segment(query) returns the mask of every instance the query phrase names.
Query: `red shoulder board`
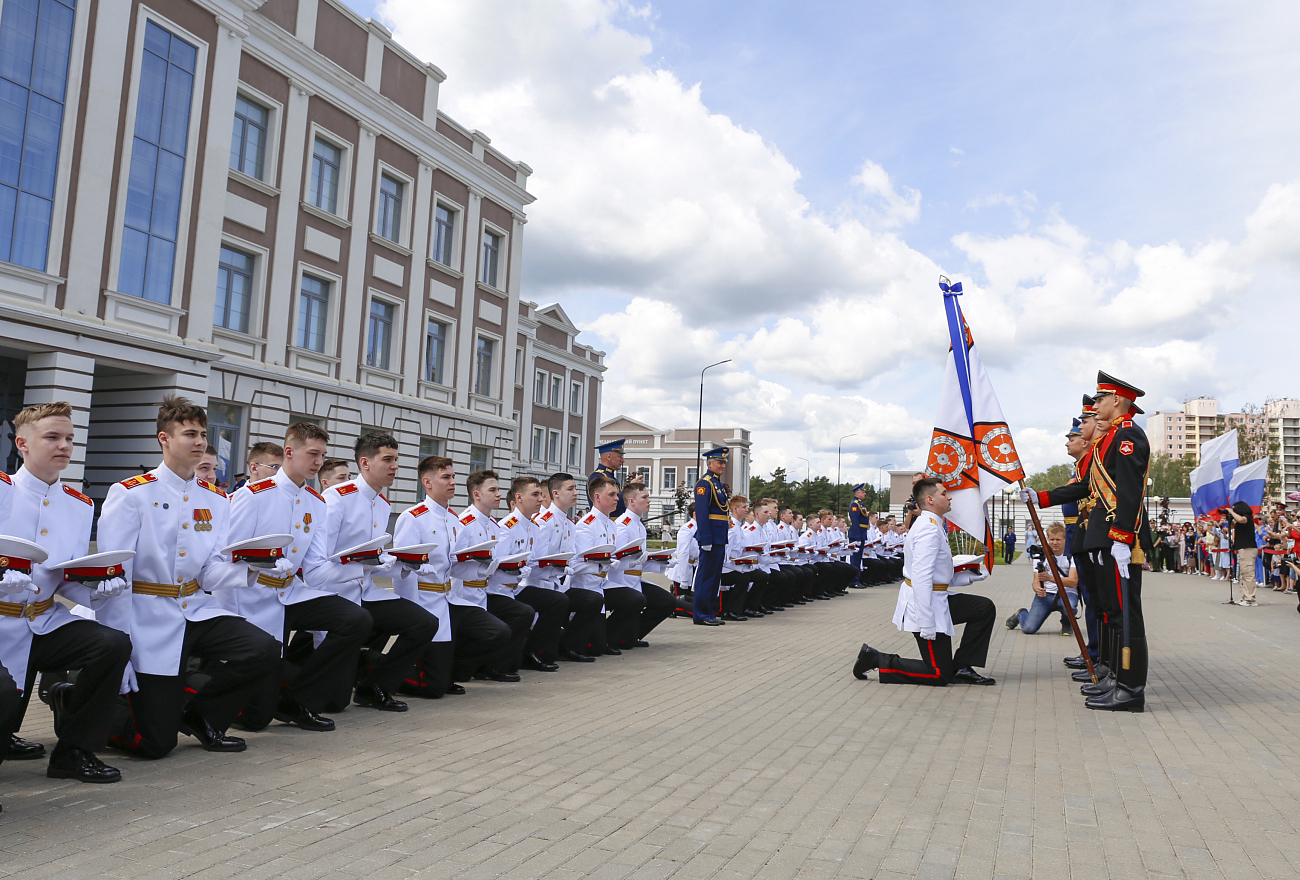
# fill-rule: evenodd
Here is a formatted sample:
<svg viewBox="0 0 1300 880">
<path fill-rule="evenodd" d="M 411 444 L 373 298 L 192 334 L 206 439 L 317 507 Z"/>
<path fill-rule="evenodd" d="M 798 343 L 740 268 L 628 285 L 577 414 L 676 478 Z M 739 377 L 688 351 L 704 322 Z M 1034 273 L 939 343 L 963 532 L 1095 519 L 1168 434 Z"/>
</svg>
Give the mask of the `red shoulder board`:
<svg viewBox="0 0 1300 880">
<path fill-rule="evenodd" d="M 461 517 L 460 522 L 464 525 L 468 525 L 472 523 L 475 519 L 475 513 L 471 510 Z"/>
<path fill-rule="evenodd" d="M 93 506 L 93 502 L 91 498 L 70 486 L 64 485 L 63 488 L 65 493 L 89 505 Z"/>
<path fill-rule="evenodd" d="M 593 523 L 595 518 L 594 513 L 590 513 L 582 520 L 583 524 L 589 524 Z"/>
<path fill-rule="evenodd" d="M 339 495 L 349 495 L 359 491 L 355 483 L 346 483 L 339 486 L 336 490 Z"/>
<path fill-rule="evenodd" d="M 384 502 L 391 505 L 391 502 L 381 493 L 377 493 L 377 497 Z"/>
<path fill-rule="evenodd" d="M 271 478 L 255 483 L 251 483 L 247 484 L 250 491 L 254 494 L 273 488 L 276 484 L 273 478 Z"/>
<path fill-rule="evenodd" d="M 1126 455 L 1131 455 L 1134 451 L 1134 445 L 1132 441 L 1126 440 L 1120 442 L 1119 449 L 1120 453 Z"/>
<path fill-rule="evenodd" d="M 144 473 L 123 481 L 120 484 L 129 489 L 157 481 L 157 479 L 153 474 Z"/>
<path fill-rule="evenodd" d="M 228 498 L 227 493 L 214 484 L 203 480 L 197 480 L 198 485 L 224 498 Z"/>
<path fill-rule="evenodd" d="M 410 509 L 409 511 L 413 517 L 418 517 L 428 512 L 428 507 L 424 504 L 420 504 Z"/>
<path fill-rule="evenodd" d="M 1124 428 L 1130 428 L 1134 426 L 1133 421 L 1129 420 L 1124 420 L 1119 427 Z"/>
<path fill-rule="evenodd" d="M 0 472 L 0 480 L 7 484 L 12 484 L 11 478 L 7 473 Z"/>
<path fill-rule="evenodd" d="M 549 521 L 549 519 L 553 517 L 553 511 L 547 511 L 542 515 L 541 520 L 544 522 Z"/>
<path fill-rule="evenodd" d="M 619 523 L 624 525 L 628 525 L 631 521 L 631 517 L 626 514 L 620 518 Z"/>
<path fill-rule="evenodd" d="M 513 528 L 519 521 L 518 515 L 513 514 L 505 520 L 502 524 L 505 529 Z"/>
<path fill-rule="evenodd" d="M 319 492 L 313 488 L 309 486 L 303 487 L 312 495 L 321 501 L 325 501 L 324 496 Z"/>
</svg>

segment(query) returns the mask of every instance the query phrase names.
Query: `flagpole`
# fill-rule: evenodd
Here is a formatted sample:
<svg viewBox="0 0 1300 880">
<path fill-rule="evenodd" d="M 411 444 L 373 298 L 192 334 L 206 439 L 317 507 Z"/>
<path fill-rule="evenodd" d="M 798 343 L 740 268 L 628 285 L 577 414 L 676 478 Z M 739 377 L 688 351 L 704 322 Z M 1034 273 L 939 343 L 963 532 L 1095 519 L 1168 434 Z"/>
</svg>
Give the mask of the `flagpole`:
<svg viewBox="0 0 1300 880">
<path fill-rule="evenodd" d="M 1056 561 L 1055 555 L 1047 541 L 1038 513 L 1036 504 L 1030 503 L 1026 505 L 1041 546 L 1046 550 L 1046 555 L 1058 592 L 1057 594 L 1080 648 L 1082 657 L 1093 683 L 1098 683 L 1098 677 L 1076 617 L 1063 584 L 1063 580 Z M 1021 489 L 1025 490 L 1025 484 L 1023 480 L 1018 482 Z"/>
</svg>

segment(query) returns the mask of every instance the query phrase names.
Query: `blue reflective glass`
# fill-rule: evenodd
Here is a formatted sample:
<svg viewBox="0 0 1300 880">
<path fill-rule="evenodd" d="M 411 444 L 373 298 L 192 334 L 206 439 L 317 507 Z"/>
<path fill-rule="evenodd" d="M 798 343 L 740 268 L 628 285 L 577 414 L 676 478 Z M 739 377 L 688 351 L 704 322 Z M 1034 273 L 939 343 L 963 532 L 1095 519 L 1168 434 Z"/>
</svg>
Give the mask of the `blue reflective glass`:
<svg viewBox="0 0 1300 880">
<path fill-rule="evenodd" d="M 163 28 L 151 21 L 146 24 L 144 47 L 146 51 L 151 52 L 167 59 L 170 51 L 171 35 Z"/>
<path fill-rule="evenodd" d="M 174 240 L 177 236 L 185 162 L 183 158 L 162 150 L 159 155 L 153 203 L 152 221 L 148 230 L 154 235 Z"/>
<path fill-rule="evenodd" d="M 174 266 L 175 250 L 175 243 L 155 236 L 150 238 L 148 262 L 144 287 L 144 298 L 161 303 L 170 303 L 171 297 L 172 275 Z"/>
<path fill-rule="evenodd" d="M 59 142 L 63 108 L 60 104 L 33 92 L 28 112 L 26 137 L 24 145 L 22 174 L 20 184 L 22 189 L 48 199 L 53 197 L 57 171 Z"/>
<path fill-rule="evenodd" d="M 3 5 L 3 14 L 0 18 L 0 75 L 23 87 L 29 86 L 35 43 L 39 5 L 38 0 L 6 0 Z"/>
<path fill-rule="evenodd" d="M 18 186 L 22 160 L 22 143 L 26 123 L 28 91 L 5 80 L 0 78 L 0 183 L 14 186 Z"/>
<path fill-rule="evenodd" d="M 145 233 L 128 227 L 123 231 L 118 286 L 119 292 L 142 297 L 144 290 L 144 279 L 148 250 L 149 236 Z"/>
<path fill-rule="evenodd" d="M 184 154 L 186 149 L 193 84 L 193 76 L 173 67 L 169 68 L 167 85 L 163 108 L 161 139 L 158 144 L 165 149 Z"/>
<path fill-rule="evenodd" d="M 10 252 L 14 226 L 17 190 L 7 186 L 0 186 L 0 260 L 10 262 Z"/>
<path fill-rule="evenodd" d="M 154 143 L 159 143 L 163 114 L 163 101 L 166 85 L 168 66 L 165 60 L 146 51 L 142 57 L 139 92 L 137 101 L 135 131 L 136 136 Z"/>
<path fill-rule="evenodd" d="M 56 0 L 42 0 L 40 11 L 40 21 L 37 29 L 31 87 L 35 91 L 61 103 L 65 97 L 67 72 L 75 12 Z"/>
<path fill-rule="evenodd" d="M 19 192 L 18 199 L 11 262 L 30 267 L 44 267 L 52 208 L 52 201 L 24 192 Z"/>
<path fill-rule="evenodd" d="M 172 35 L 171 41 L 170 58 L 171 63 L 190 73 L 194 73 L 197 57 L 197 48 Z"/>
<path fill-rule="evenodd" d="M 144 231 L 149 230 L 153 204 L 152 196 L 158 151 L 156 147 L 137 138 L 134 142 L 125 208 L 125 225 Z"/>
</svg>

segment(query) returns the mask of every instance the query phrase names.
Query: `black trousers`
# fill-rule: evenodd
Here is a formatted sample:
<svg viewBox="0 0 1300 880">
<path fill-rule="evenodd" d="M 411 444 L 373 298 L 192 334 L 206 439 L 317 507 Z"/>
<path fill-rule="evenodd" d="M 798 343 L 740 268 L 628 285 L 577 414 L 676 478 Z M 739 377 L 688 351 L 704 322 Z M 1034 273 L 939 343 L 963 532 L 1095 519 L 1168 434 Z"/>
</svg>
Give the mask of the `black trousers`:
<svg viewBox="0 0 1300 880">
<path fill-rule="evenodd" d="M 540 587 L 526 586 L 517 591 L 516 597 L 519 601 L 533 608 L 537 616 L 525 645 L 525 650 L 549 661 L 553 660 L 558 654 L 559 643 L 569 612 L 569 601 L 565 593 Z"/>
<path fill-rule="evenodd" d="M 641 587 L 645 605 L 640 615 L 639 628 L 639 636 L 642 640 L 661 623 L 673 613 L 676 607 L 676 600 L 670 592 L 654 584 L 642 581 Z"/>
<path fill-rule="evenodd" d="M 373 620 L 368 643 L 372 649 L 380 649 L 393 636 L 398 636 L 393 645 L 370 665 L 367 670 L 358 672 L 357 681 L 359 685 L 376 684 L 388 691 L 395 691 L 413 671 L 416 662 L 438 631 L 438 618 L 416 603 L 401 597 L 392 599 L 363 601 L 362 606 Z"/>
<path fill-rule="evenodd" d="M 769 573 L 757 568 L 750 575 L 751 581 L 745 599 L 743 608 L 747 611 L 762 611 L 769 603 L 770 579 Z"/>
<path fill-rule="evenodd" d="M 605 647 L 604 620 L 603 610 L 605 601 L 604 594 L 572 586 L 565 594 L 568 600 L 570 616 L 565 625 L 562 640 L 563 647 L 576 653 L 585 654 L 592 650 L 603 651 Z"/>
<path fill-rule="evenodd" d="M 1127 687 L 1136 688 L 1145 686 L 1148 670 L 1148 656 L 1141 596 L 1142 565 L 1129 564 L 1127 580 L 1123 579 L 1109 550 L 1090 551 L 1093 567 L 1093 583 L 1102 615 L 1102 660 L 1111 668 L 1119 682 Z M 1127 642 L 1125 638 L 1125 621 L 1127 615 Z M 1129 648 L 1126 661 L 1125 647 Z"/>
<path fill-rule="evenodd" d="M 196 693 L 190 703 L 213 728 L 224 732 L 259 686 L 261 680 L 277 667 L 281 651 L 280 642 L 243 618 L 232 616 L 222 616 L 200 621 L 188 621 L 184 633 L 178 675 L 136 674 L 139 690 L 129 694 L 119 705 L 119 714 L 107 739 L 116 746 L 147 759 L 160 759 L 176 747 L 180 720 L 186 701 L 184 670 L 191 656 L 222 663 L 211 663 L 213 675 Z"/>
<path fill-rule="evenodd" d="M 751 573 L 737 570 L 722 573 L 719 580 L 720 586 L 728 588 L 719 592 L 718 606 L 721 613 L 742 614 L 744 609 L 751 579 Z"/>
<path fill-rule="evenodd" d="M 880 682 L 940 686 L 952 683 L 954 670 L 967 667 L 984 666 L 997 614 L 995 604 L 987 597 L 970 594 L 955 594 L 948 598 L 950 613 L 954 624 L 965 624 L 960 644 L 954 655 L 951 638 L 943 633 L 937 634 L 933 640 L 925 640 L 919 633 L 914 634 L 921 653 L 921 659 L 903 658 L 895 654 L 881 654 L 879 672 Z"/>
<path fill-rule="evenodd" d="M 646 600 L 643 594 L 630 587 L 606 586 L 604 593 L 604 603 L 609 614 L 605 623 L 607 643 L 615 647 L 625 647 L 639 638 L 640 616 L 646 606 Z"/>
<path fill-rule="evenodd" d="M 452 681 L 452 673 L 455 656 L 455 641 L 432 642 L 426 647 L 411 676 L 407 678 L 400 689 L 403 694 L 419 696 L 437 699 L 445 695 Z"/>
<path fill-rule="evenodd" d="M 360 606 L 340 596 L 325 596 L 286 606 L 282 641 L 288 642 L 290 632 L 326 632 L 326 638 L 302 659 L 301 667 L 285 659 L 262 681 L 257 691 L 238 717 L 244 729 L 259 730 L 270 724 L 282 694 L 313 712 L 322 712 L 328 706 L 347 703 L 356 677 L 361 646 L 370 635 L 373 623 L 370 613 Z"/>
<path fill-rule="evenodd" d="M 8 718 L 22 711 L 23 703 L 23 695 L 12 677 L 4 666 L 0 664 L 0 718 Z M 12 731 L 0 739 L 0 762 L 4 759 L 8 753 Z"/>
<path fill-rule="evenodd" d="M 489 663 L 498 672 L 516 672 L 521 662 L 524 647 L 528 639 L 536 612 L 532 606 L 513 598 L 489 593 L 487 599 L 488 611 L 508 626 L 511 633 L 507 648 Z"/>
<path fill-rule="evenodd" d="M 449 607 L 454 641 L 454 661 L 451 674 L 454 681 L 468 681 L 478 669 L 488 662 L 498 662 L 509 649 L 512 633 L 510 626 L 482 608 L 452 603 Z"/>
<path fill-rule="evenodd" d="M 56 732 L 59 742 L 58 749 L 74 747 L 92 751 L 102 748 L 108 736 L 124 669 L 131 655 L 131 640 L 125 633 L 89 620 L 74 620 L 49 633 L 33 636 L 23 694 L 18 705 L 0 717 L 0 741 L 7 743 L 20 726 L 38 673 L 48 670 L 79 670 L 76 681 L 65 702 L 66 711 Z"/>
</svg>

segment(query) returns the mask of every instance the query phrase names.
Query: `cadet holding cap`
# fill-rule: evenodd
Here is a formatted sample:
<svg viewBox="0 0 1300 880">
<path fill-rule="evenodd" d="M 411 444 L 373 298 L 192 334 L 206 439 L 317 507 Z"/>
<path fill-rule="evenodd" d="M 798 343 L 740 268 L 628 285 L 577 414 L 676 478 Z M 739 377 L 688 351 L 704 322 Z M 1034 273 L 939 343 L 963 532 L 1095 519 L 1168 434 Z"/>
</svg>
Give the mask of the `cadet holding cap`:
<svg viewBox="0 0 1300 880">
<path fill-rule="evenodd" d="M 611 520 L 616 519 L 625 511 L 625 505 L 621 493 L 622 486 L 617 477 L 617 471 L 622 467 L 624 460 L 623 447 L 627 440 L 623 438 L 605 443 L 596 447 L 599 457 L 599 464 L 588 477 L 587 484 L 588 509 L 594 509 L 592 482 L 599 476 L 613 481 L 619 490 L 618 501 L 613 511 L 609 513 Z"/>
<path fill-rule="evenodd" d="M 643 548 L 636 561 L 615 564 L 605 590 L 627 588 L 642 595 L 643 602 L 632 629 L 616 638 L 615 643 L 618 647 L 648 647 L 645 637 L 674 612 L 676 603 L 672 595 L 659 586 L 642 580 L 642 571 L 647 568 L 648 548 L 646 544 L 647 533 L 643 518 L 649 513 L 650 495 L 644 483 L 631 483 L 624 494 L 626 509 L 623 515 L 615 519 L 616 544 L 622 546 L 633 541 L 640 541 Z"/>
<path fill-rule="evenodd" d="M 575 552 L 575 527 L 566 512 L 575 505 L 578 495 L 576 480 L 568 473 L 556 473 L 547 480 L 551 504 L 532 519 L 537 528 L 534 537 L 534 565 L 525 571 L 522 582 L 527 588 L 547 589 L 563 593 L 568 604 L 569 615 L 564 624 L 557 654 L 542 653 L 542 658 L 547 661 L 594 662 L 595 658 L 584 651 L 586 643 L 583 638 L 598 626 L 598 619 L 603 615 L 603 595 L 589 590 L 572 590 L 566 576 Z"/>
<path fill-rule="evenodd" d="M 126 565 L 130 589 L 98 610 L 98 620 L 131 635 L 132 656 L 122 683 L 129 704 L 121 708 L 108 742 L 114 747 L 151 760 L 165 756 L 176 746 L 178 731 L 195 737 L 207 751 L 244 751 L 244 740 L 224 733 L 262 680 L 275 667 L 281 651 L 277 640 L 226 609 L 206 590 L 223 589 L 229 505 L 226 495 L 213 484 L 194 478 L 195 468 L 207 449 L 207 419 L 204 410 L 187 399 L 168 395 L 157 413 L 157 435 L 164 461 L 157 469 L 110 486 L 98 527 L 98 546 L 101 551 L 130 550 L 136 554 Z M 213 674 L 187 704 L 183 673 L 191 655 L 212 661 Z"/>
<path fill-rule="evenodd" d="M 613 559 L 616 537 L 615 527 L 609 516 L 620 500 L 618 483 L 603 475 L 596 475 L 589 485 L 593 506 L 592 510 L 580 519 L 575 528 L 574 537 L 575 561 L 570 565 L 568 582 L 570 592 L 577 590 L 600 596 L 603 606 L 610 611 L 616 633 L 620 627 L 620 621 L 634 619 L 644 603 L 628 602 L 625 595 L 614 591 L 606 592 L 607 578 Z M 603 614 L 595 617 L 587 631 L 572 630 L 565 635 L 566 645 L 579 653 L 594 656 L 602 654 L 621 655 L 622 651 L 609 643 L 606 619 Z"/>
<path fill-rule="evenodd" d="M 74 615 L 54 598 L 58 595 L 92 609 L 125 590 L 120 554 L 109 560 L 82 560 L 88 548 L 94 507 L 90 499 L 58 479 L 71 460 L 75 434 L 71 406 L 63 401 L 26 407 L 14 419 L 15 441 L 25 463 L 13 477 L 9 517 L 3 531 L 22 542 L 0 537 L 0 562 L 5 568 L 0 590 L 0 661 L 23 689 L 22 703 L 0 718 L 0 743 L 8 743 L 20 725 L 38 671 L 79 668 L 76 684 L 54 684 L 49 693 L 58 741 L 50 756 L 47 776 L 101 783 L 119 782 L 121 774 L 95 757 L 108 736 L 113 707 L 132 648 L 126 633 Z M 65 570 L 60 564 L 75 560 L 81 567 Z"/>
<path fill-rule="evenodd" d="M 502 523 L 503 540 L 513 540 L 513 552 L 527 552 L 529 562 L 520 572 L 512 597 L 534 609 L 537 616 L 524 647 L 522 667 L 536 671 L 555 671 L 559 668 L 554 659 L 558 655 L 560 639 L 570 612 L 568 599 L 565 593 L 534 585 L 529 579 L 530 571 L 542 567 L 536 558 L 543 555 L 538 539 L 542 531 L 534 519 L 541 513 L 545 495 L 540 481 L 530 476 L 519 476 L 512 481 L 509 500 L 511 513 Z M 489 582 L 489 592 L 494 592 L 494 585 Z"/>
<path fill-rule="evenodd" d="M 260 688 L 235 722 L 244 730 L 261 730 L 274 719 L 308 730 L 325 731 L 334 729 L 334 722 L 320 714 L 336 694 L 349 694 L 356 674 L 358 652 L 371 630 L 371 615 L 363 608 L 332 591 L 309 588 L 301 578 L 301 569 L 309 547 L 322 535 L 327 506 L 324 497 L 306 483 L 316 476 L 325 458 L 329 434 L 317 425 L 303 422 L 290 426 L 286 434 L 281 467 L 270 478 L 245 483 L 231 498 L 229 542 L 246 545 L 244 554 L 231 554 L 229 576 L 251 582 L 249 588 L 223 591 L 224 605 L 283 643 L 290 631 L 324 632 L 326 638 L 305 658 L 298 670 L 278 668 L 264 679 Z M 251 567 L 247 559 L 258 553 L 270 557 L 266 568 Z M 289 536 L 289 541 L 256 541 L 260 536 Z"/>
</svg>

